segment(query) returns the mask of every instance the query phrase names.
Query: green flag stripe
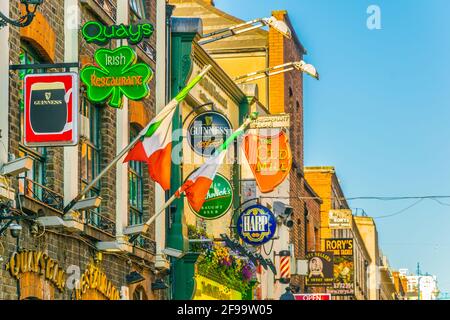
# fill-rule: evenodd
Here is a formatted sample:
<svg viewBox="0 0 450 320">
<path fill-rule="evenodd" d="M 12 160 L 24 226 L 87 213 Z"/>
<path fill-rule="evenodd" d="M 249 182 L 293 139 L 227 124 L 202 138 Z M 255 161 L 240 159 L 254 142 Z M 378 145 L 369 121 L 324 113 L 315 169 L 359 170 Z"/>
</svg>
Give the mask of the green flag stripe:
<svg viewBox="0 0 450 320">
<path fill-rule="evenodd" d="M 144 136 L 145 137 L 147 138 L 152 136 L 157 130 L 161 125 L 162 121 L 158 121 L 158 122 L 153 123 L 149 128 Z"/>
<path fill-rule="evenodd" d="M 195 77 L 193 81 L 186 86 L 175 98 L 177 102 L 179 102 L 183 101 L 192 89 L 195 86 L 202 80 L 203 76 L 204 75 L 200 75 L 196 77 Z"/>
<path fill-rule="evenodd" d="M 244 129 L 238 129 L 232 134 L 216 152 L 219 153 L 227 149 L 231 143 L 235 142 L 233 141 L 235 140 L 244 133 Z"/>
</svg>

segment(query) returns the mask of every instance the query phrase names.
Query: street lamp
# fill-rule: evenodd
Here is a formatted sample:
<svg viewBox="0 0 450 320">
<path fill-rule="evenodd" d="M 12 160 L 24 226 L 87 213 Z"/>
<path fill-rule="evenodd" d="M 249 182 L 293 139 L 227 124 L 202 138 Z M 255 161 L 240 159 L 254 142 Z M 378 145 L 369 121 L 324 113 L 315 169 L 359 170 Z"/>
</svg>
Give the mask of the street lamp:
<svg viewBox="0 0 450 320">
<path fill-rule="evenodd" d="M 215 31 L 211 33 L 206 34 L 202 36 L 202 39 L 206 39 L 198 42 L 200 45 L 204 45 L 213 42 L 230 37 L 257 29 L 266 26 L 272 27 L 273 28 L 287 38 L 291 39 L 292 36 L 291 31 L 287 24 L 283 21 L 279 20 L 272 16 L 273 17 L 267 18 L 261 18 L 253 20 L 234 26 Z"/>
<path fill-rule="evenodd" d="M 309 75 L 318 80 L 320 78 L 319 74 L 314 66 L 310 64 L 308 64 L 303 61 L 299 61 L 297 62 L 293 62 L 287 63 L 277 66 L 272 67 L 259 71 L 254 72 L 238 77 L 234 79 L 235 82 L 241 84 L 250 82 L 267 77 L 273 76 L 279 74 L 288 72 L 293 70 L 297 70 L 305 73 Z"/>
<path fill-rule="evenodd" d="M 21 3 L 25 5 L 26 14 L 25 14 L 18 19 L 17 20 L 13 20 L 9 18 L 2 13 L 0 11 L 0 29 L 7 26 L 7 24 L 18 27 L 25 27 L 29 26 L 32 22 L 35 16 L 38 6 L 42 4 L 44 0 L 20 0 Z M 31 6 L 35 6 L 32 9 Z"/>
</svg>

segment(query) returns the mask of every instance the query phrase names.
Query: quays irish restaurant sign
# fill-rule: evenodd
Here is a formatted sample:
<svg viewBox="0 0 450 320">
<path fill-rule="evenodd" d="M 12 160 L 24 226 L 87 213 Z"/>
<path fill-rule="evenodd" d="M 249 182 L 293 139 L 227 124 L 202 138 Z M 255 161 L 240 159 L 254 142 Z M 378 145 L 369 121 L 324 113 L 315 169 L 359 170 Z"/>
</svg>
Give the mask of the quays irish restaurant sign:
<svg viewBox="0 0 450 320">
<path fill-rule="evenodd" d="M 122 108 L 123 95 L 132 100 L 140 100 L 146 98 L 149 94 L 149 83 L 153 76 L 153 72 L 148 65 L 141 63 L 136 63 L 137 59 L 136 53 L 129 47 L 123 46 L 114 50 L 104 49 L 97 50 L 94 56 L 97 66 L 86 66 L 81 72 L 81 79 L 87 88 L 87 96 L 89 100 L 95 103 L 104 103 L 109 99 L 109 106 L 116 108 Z"/>
<path fill-rule="evenodd" d="M 195 212 L 198 217 L 209 220 L 212 220 L 220 218 L 228 212 L 232 205 L 233 199 L 233 192 L 232 187 L 230 183 L 223 175 L 217 174 L 213 181 L 206 197 L 205 203 L 199 212 Z"/>
<path fill-rule="evenodd" d="M 260 246 L 270 241 L 275 236 L 276 228 L 276 219 L 274 214 L 266 207 L 259 205 L 253 205 L 244 210 L 238 219 L 237 224 L 237 230 L 241 239 L 248 244 L 255 246 Z"/>
<path fill-rule="evenodd" d="M 82 27 L 82 34 L 86 42 L 96 44 L 100 46 L 106 46 L 111 40 L 118 39 L 116 40 L 124 39 L 128 40 L 129 44 L 134 45 L 138 44 L 145 39 L 149 39 L 152 35 L 154 31 L 153 25 L 146 23 L 127 26 L 122 24 L 118 25 L 107 26 L 95 21 L 89 21 Z"/>
</svg>

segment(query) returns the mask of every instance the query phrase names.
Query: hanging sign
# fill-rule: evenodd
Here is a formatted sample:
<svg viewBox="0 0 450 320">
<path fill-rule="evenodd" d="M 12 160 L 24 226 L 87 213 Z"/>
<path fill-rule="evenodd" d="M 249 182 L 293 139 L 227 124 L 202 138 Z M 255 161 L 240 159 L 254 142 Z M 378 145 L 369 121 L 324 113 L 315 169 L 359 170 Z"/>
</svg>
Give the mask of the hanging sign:
<svg viewBox="0 0 450 320">
<path fill-rule="evenodd" d="M 333 252 L 313 252 L 307 254 L 305 258 L 308 260 L 308 274 L 306 278 L 306 286 L 313 287 L 328 287 L 333 285 L 334 278 L 333 269 Z"/>
<path fill-rule="evenodd" d="M 259 188 L 262 193 L 268 193 L 273 191 L 278 186 L 285 181 L 289 174 L 292 166 L 292 153 L 290 148 L 288 136 L 282 130 L 277 136 L 260 136 L 252 134 L 248 134 L 244 139 L 244 150 L 249 164 L 257 182 Z"/>
<path fill-rule="evenodd" d="M 325 250 L 334 253 L 334 279 L 333 286 L 327 289 L 328 293 L 339 296 L 349 296 L 354 295 L 354 258 L 353 254 L 354 242 L 352 238 L 348 239 L 325 239 Z"/>
<path fill-rule="evenodd" d="M 119 25 L 106 26 L 96 21 L 88 21 L 82 28 L 82 34 L 87 43 L 93 43 L 101 46 L 105 46 L 112 40 L 127 40 L 129 44 L 134 45 L 138 44 L 145 39 L 149 39 L 152 35 L 154 31 L 153 25 L 148 23 L 127 26 L 123 24 Z"/>
<path fill-rule="evenodd" d="M 260 205 L 249 206 L 244 212 L 242 212 L 237 222 L 237 231 L 241 239 L 248 244 L 255 246 L 260 246 L 270 241 L 275 235 L 277 225 L 275 215 L 268 208 Z"/>
<path fill-rule="evenodd" d="M 211 157 L 220 146 L 225 142 L 227 138 L 231 136 L 233 132 L 231 124 L 227 118 L 219 112 L 210 111 L 201 114 L 194 118 L 188 128 L 188 142 L 194 152 L 203 157 Z"/>
<path fill-rule="evenodd" d="M 191 208 L 195 213 L 199 217 L 203 219 L 212 220 L 219 219 L 229 211 L 232 205 L 233 199 L 233 191 L 232 187 L 230 183 L 223 175 L 217 174 L 215 177 L 206 197 L 205 203 L 199 212 L 196 212 Z"/>
<path fill-rule="evenodd" d="M 74 73 L 53 73 L 51 74 L 31 74 L 26 76 L 24 80 L 24 145 L 32 147 L 59 146 L 72 146 L 77 144 L 79 139 L 78 130 L 78 76 Z"/>
<path fill-rule="evenodd" d="M 98 66 L 86 66 L 81 72 L 81 79 L 87 87 L 87 96 L 89 100 L 95 103 L 104 103 L 109 99 L 108 103 L 111 107 L 118 108 L 122 108 L 123 95 L 132 100 L 140 100 L 146 98 L 149 94 L 149 83 L 153 76 L 153 72 L 148 65 L 141 63 L 136 63 L 137 59 L 137 54 L 129 47 L 123 46 L 114 50 L 104 49 L 97 50 L 94 57 L 95 61 Z"/>
<path fill-rule="evenodd" d="M 260 129 L 285 128 L 289 128 L 290 126 L 290 115 L 286 114 L 287 115 L 277 115 L 261 116 L 256 120 L 251 123 L 249 128 L 252 129 Z"/>
<path fill-rule="evenodd" d="M 352 219 L 352 212 L 353 211 L 344 209 L 345 210 L 330 210 L 329 213 L 329 228 L 332 229 L 338 229 L 336 230 L 345 229 L 351 229 Z"/>
</svg>

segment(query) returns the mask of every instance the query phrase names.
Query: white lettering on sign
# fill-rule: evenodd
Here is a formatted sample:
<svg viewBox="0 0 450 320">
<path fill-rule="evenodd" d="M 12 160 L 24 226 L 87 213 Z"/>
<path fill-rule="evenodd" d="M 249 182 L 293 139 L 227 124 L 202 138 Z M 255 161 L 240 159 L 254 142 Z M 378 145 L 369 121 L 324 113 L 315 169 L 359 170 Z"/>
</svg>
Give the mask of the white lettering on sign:
<svg viewBox="0 0 450 320">
<path fill-rule="evenodd" d="M 106 55 L 105 59 L 106 63 L 106 66 L 121 66 L 125 64 L 126 62 L 126 57 L 122 54 L 118 55 L 120 56 L 116 56 Z"/>
</svg>

